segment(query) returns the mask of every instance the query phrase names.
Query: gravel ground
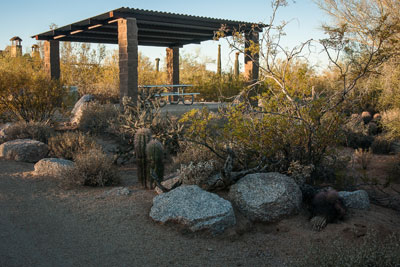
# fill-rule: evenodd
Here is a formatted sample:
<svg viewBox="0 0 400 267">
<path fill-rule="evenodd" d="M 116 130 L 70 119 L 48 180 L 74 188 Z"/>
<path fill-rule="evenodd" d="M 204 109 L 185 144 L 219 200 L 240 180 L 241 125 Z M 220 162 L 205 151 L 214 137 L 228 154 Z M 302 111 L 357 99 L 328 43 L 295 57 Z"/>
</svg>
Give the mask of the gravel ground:
<svg viewBox="0 0 400 267">
<path fill-rule="evenodd" d="M 111 188 L 64 188 L 59 181 L 51 177 L 32 176 L 33 164 L 8 161 L 0 159 L 0 266 L 293 266 L 292 261 L 302 256 L 310 244 L 318 244 L 331 237 L 341 235 L 350 240 L 357 238 L 349 228 L 361 223 L 367 228 L 379 228 L 381 232 L 390 232 L 398 228 L 400 221 L 399 215 L 390 210 L 374 207 L 368 212 L 353 215 L 352 219 L 336 224 L 331 224 L 322 232 L 311 232 L 306 216 L 302 214 L 276 224 L 251 224 L 239 214 L 237 226 L 220 236 L 212 236 L 206 233 L 190 233 L 175 226 L 156 225 L 148 216 L 155 192 L 143 190 L 137 185 L 134 167 L 125 167 L 121 170 L 123 185 L 128 187 L 132 192 L 129 196 L 108 196 L 104 194 Z"/>
</svg>

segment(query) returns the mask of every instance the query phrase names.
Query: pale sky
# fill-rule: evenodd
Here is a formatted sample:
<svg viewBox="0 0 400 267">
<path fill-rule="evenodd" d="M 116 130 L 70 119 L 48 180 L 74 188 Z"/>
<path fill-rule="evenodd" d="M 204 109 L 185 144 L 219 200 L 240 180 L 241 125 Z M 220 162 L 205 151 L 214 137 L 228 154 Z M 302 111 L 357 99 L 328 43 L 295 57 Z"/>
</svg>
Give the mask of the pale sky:
<svg viewBox="0 0 400 267">
<path fill-rule="evenodd" d="M 17 1 L 1 1 L 2 16 L 0 16 L 0 50 L 4 49 L 10 43 L 9 39 L 14 36 L 18 36 L 23 39 L 22 45 L 25 53 L 36 41 L 30 36 L 50 30 L 49 25 L 53 23 L 63 26 L 122 7 L 127 7 L 194 15 L 252 22 L 268 22 L 271 12 L 270 0 L 253 0 L 249 1 L 241 0 L 198 0 L 194 1 L 188 0 L 98 0 L 94 1 L 80 0 L 57 1 L 53 0 L 38 0 L 34 1 L 21 0 Z M 324 37 L 323 33 L 320 29 L 321 23 L 326 21 L 324 13 L 310 0 L 298 0 L 294 3 L 289 0 L 290 5 L 278 11 L 277 23 L 283 20 L 292 20 L 287 29 L 287 35 L 284 41 L 285 45 L 289 47 L 309 39 L 320 39 Z M 234 53 L 230 53 L 226 40 L 203 42 L 199 45 L 188 45 L 183 47 L 182 52 L 192 53 L 200 49 L 202 55 L 216 60 L 218 43 L 222 45 L 222 63 L 224 69 L 228 69 L 233 63 Z M 165 55 L 165 48 L 139 46 L 139 50 L 153 61 L 158 57 L 163 59 Z M 110 45 L 109 49 L 117 49 L 117 45 Z M 215 64 L 210 64 L 209 69 L 216 68 Z M 314 62 L 318 61 L 316 56 Z"/>
</svg>

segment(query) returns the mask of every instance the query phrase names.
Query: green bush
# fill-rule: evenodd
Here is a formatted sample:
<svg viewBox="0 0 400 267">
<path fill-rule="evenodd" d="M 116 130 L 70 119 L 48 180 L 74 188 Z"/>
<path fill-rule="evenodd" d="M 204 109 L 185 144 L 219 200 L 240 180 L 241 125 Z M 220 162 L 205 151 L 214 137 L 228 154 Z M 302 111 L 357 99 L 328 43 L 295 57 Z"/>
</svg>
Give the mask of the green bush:
<svg viewBox="0 0 400 267">
<path fill-rule="evenodd" d="M 63 87 L 61 82 L 56 80 L 51 80 L 41 68 L 28 59 L 24 57 L 11 58 L 7 57 L 0 57 L 0 113 L 7 112 L 11 118 L 9 120 L 36 121 L 45 121 L 49 120 L 57 109 L 62 106 L 62 100 L 67 91 Z"/>
<path fill-rule="evenodd" d="M 115 185 L 119 184 L 120 178 L 116 167 L 112 164 L 113 160 L 106 155 L 102 150 L 98 149 L 93 149 L 86 151 L 79 154 L 75 157 L 75 163 L 74 167 L 70 170 L 69 177 L 69 182 L 73 184 L 89 186 L 108 186 Z"/>
<path fill-rule="evenodd" d="M 49 138 L 55 134 L 54 130 L 49 124 L 42 122 L 26 122 L 22 121 L 20 122 L 14 123 L 9 127 L 5 131 L 6 137 L 4 141 L 8 141 L 18 139 L 31 139 L 43 142 L 44 143 L 48 143 Z"/>
<path fill-rule="evenodd" d="M 185 135 L 187 140 L 207 147 L 219 157 L 223 159 L 227 157 L 227 148 L 231 149 L 235 155 L 236 169 L 248 169 L 259 165 L 262 161 L 269 166 L 270 171 L 279 171 L 286 172 L 293 161 L 297 161 L 302 165 L 310 165 L 319 166 L 331 147 L 337 144 L 339 128 L 341 124 L 340 117 L 335 113 L 327 114 L 325 118 L 318 118 L 318 107 L 314 106 L 315 110 L 305 110 L 304 119 L 301 120 L 289 114 L 280 115 L 275 112 L 260 112 L 254 111 L 243 105 L 230 106 L 215 113 L 211 113 L 207 109 L 190 111 L 182 117 L 181 122 L 186 124 Z"/>
<path fill-rule="evenodd" d="M 49 138 L 48 143 L 50 154 L 55 157 L 60 158 L 68 159 L 70 160 L 75 158 L 77 154 L 78 154 L 94 149 L 99 148 L 95 141 L 90 137 L 82 133 L 78 132 L 67 132 L 59 134 Z"/>
</svg>

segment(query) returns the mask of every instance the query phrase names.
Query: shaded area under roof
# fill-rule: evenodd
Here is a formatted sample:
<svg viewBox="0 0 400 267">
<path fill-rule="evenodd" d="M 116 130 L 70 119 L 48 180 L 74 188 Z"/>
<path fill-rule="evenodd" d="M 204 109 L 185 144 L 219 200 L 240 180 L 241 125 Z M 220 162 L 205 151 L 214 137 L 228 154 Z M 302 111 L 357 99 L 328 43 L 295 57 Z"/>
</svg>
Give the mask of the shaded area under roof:
<svg viewBox="0 0 400 267">
<path fill-rule="evenodd" d="M 265 25 L 263 24 L 228 20 L 178 14 L 122 7 L 84 20 L 33 36 L 37 40 L 51 40 L 77 42 L 102 43 L 118 44 L 118 19 L 123 18 L 136 18 L 138 29 L 138 45 L 151 46 L 171 47 L 176 46 L 180 47 L 187 44 L 194 44 L 213 39 L 215 31 L 218 31 L 222 25 L 226 25 L 227 29 L 248 32 L 255 31 L 260 32 Z M 226 35 L 231 35 L 231 32 Z"/>
</svg>

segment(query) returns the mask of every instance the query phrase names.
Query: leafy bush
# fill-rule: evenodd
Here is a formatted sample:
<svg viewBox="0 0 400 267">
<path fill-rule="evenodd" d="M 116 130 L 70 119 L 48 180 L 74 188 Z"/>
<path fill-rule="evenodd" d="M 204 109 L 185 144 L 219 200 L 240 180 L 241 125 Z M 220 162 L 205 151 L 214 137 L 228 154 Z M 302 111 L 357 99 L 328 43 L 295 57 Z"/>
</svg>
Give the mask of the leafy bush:
<svg viewBox="0 0 400 267">
<path fill-rule="evenodd" d="M 355 267 L 374 266 L 387 267 L 398 266 L 400 259 L 400 237 L 397 235 L 392 235 L 382 240 L 379 240 L 379 236 L 373 232 L 368 232 L 364 239 L 360 245 L 347 245 L 342 241 L 337 239 L 330 242 L 329 246 L 315 246 L 308 250 L 304 260 L 298 265 L 302 266 L 341 267 L 350 266 Z"/>
<path fill-rule="evenodd" d="M 4 141 L 8 141 L 18 139 L 31 139 L 43 142 L 44 143 L 48 143 L 49 138 L 54 135 L 54 131 L 49 124 L 42 122 L 26 122 L 22 121 L 20 122 L 14 123 L 5 130 L 6 137 Z"/>
<path fill-rule="evenodd" d="M 48 139 L 48 143 L 50 154 L 55 157 L 67 159 L 75 159 L 76 155 L 99 147 L 94 140 L 90 137 L 82 133 L 78 132 L 64 132 L 66 133 L 58 134 Z"/>
<path fill-rule="evenodd" d="M 69 175 L 70 181 L 68 182 L 75 184 L 89 186 L 107 186 L 119 184 L 120 178 L 116 167 L 112 165 L 113 160 L 108 157 L 102 150 L 98 149 L 93 149 L 86 151 L 79 154 L 75 157 L 75 165 L 70 171 Z"/>
<path fill-rule="evenodd" d="M 82 115 L 79 121 L 78 129 L 81 131 L 86 132 L 93 134 L 101 134 L 106 132 L 112 122 L 117 119 L 119 112 L 115 106 L 111 104 L 102 105 L 96 102 L 88 103 L 88 106 L 83 110 Z"/>
<path fill-rule="evenodd" d="M 13 120 L 22 120 L 27 122 L 32 121 L 48 121 L 52 116 L 57 108 L 61 107 L 62 100 L 66 92 L 60 81 L 50 80 L 44 71 L 38 66 L 24 57 L 11 58 L 7 57 L 0 57 L 0 113 L 6 112 L 11 116 Z"/>
</svg>

